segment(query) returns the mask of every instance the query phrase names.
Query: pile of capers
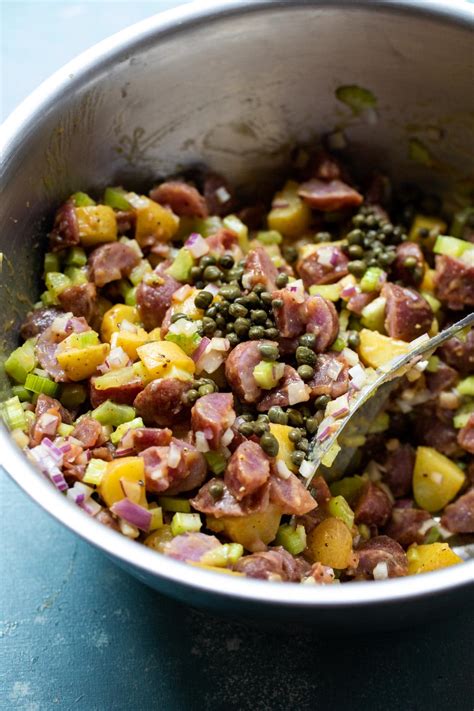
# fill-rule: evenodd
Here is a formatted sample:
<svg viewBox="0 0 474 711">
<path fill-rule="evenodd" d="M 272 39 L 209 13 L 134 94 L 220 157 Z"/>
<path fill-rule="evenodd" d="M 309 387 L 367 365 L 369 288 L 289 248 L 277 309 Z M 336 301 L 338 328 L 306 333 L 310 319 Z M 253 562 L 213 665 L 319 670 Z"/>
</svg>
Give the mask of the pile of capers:
<svg viewBox="0 0 474 711">
<path fill-rule="evenodd" d="M 236 266 L 234 259 L 230 253 L 224 253 L 221 257 L 217 257 L 210 254 L 206 254 L 200 258 L 198 264 L 192 267 L 190 273 L 190 280 L 193 285 L 202 290 L 207 284 L 211 283 L 239 281 L 243 274 L 245 260 L 241 260 Z"/>
<path fill-rule="evenodd" d="M 196 307 L 204 310 L 202 322 L 202 335 L 210 337 L 227 337 L 232 348 L 241 341 L 264 339 L 274 340 L 278 337 L 279 332 L 275 325 L 272 308 L 272 297 L 262 284 L 255 285 L 251 291 L 247 293 L 242 288 L 237 280 L 233 280 L 220 287 L 216 301 L 211 293 L 206 291 L 199 292 L 195 298 Z"/>
<path fill-rule="evenodd" d="M 356 277 L 362 277 L 368 267 L 376 266 L 386 270 L 396 260 L 396 246 L 408 239 L 402 227 L 393 225 L 381 216 L 377 215 L 369 206 L 363 206 L 352 219 L 353 228 L 347 235 L 347 244 L 342 248 L 349 258 L 348 271 Z"/>
<path fill-rule="evenodd" d="M 211 378 L 200 378 L 199 379 L 195 379 L 190 383 L 190 387 L 184 395 L 184 399 L 188 405 L 193 405 L 199 398 L 213 393 L 218 391 L 218 386 Z"/>
</svg>

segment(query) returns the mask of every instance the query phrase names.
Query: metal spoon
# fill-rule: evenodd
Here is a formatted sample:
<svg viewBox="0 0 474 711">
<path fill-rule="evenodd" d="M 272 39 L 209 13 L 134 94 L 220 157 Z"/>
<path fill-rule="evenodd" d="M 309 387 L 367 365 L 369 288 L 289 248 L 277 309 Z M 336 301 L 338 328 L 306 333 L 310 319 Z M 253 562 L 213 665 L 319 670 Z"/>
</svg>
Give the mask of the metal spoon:
<svg viewBox="0 0 474 711">
<path fill-rule="evenodd" d="M 396 388 L 400 381 L 419 361 L 430 357 L 436 349 L 465 328 L 474 325 L 474 312 L 430 339 L 425 340 L 407 353 L 392 360 L 385 366 L 376 371 L 377 377 L 360 391 L 350 404 L 350 412 L 340 422 L 339 429 L 321 444 L 314 437 L 311 443 L 308 458 L 313 465 L 313 471 L 307 479 L 306 485 L 309 489 L 315 474 L 322 474 L 328 483 L 340 479 L 346 470 L 358 448 L 354 443 L 355 438 L 359 439 L 367 433 L 371 424 L 384 407 L 391 392 Z M 456 547 L 457 552 L 464 557 L 474 557 L 474 545 Z M 325 466 L 322 461 L 330 456 L 330 449 L 341 447 L 330 466 Z M 462 541 L 467 542 L 465 536 Z"/>
</svg>

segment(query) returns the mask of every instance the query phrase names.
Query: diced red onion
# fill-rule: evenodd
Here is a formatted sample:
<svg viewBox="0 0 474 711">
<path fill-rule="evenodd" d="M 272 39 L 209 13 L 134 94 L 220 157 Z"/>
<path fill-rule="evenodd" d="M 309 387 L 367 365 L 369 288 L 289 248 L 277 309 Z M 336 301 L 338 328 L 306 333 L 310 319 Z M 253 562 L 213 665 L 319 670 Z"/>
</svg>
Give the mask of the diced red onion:
<svg viewBox="0 0 474 711">
<path fill-rule="evenodd" d="M 339 360 L 333 359 L 329 364 L 327 368 L 327 374 L 329 378 L 333 381 L 337 380 L 344 366 Z"/>
<path fill-rule="evenodd" d="M 347 347 L 342 350 L 341 354 L 342 356 L 346 361 L 348 365 L 353 366 L 357 365 L 359 362 L 359 357 L 357 353 L 353 350 Z"/>
<path fill-rule="evenodd" d="M 322 246 L 317 249 L 317 260 L 321 265 L 328 266 L 336 266 L 338 262 L 338 256 L 336 252 L 333 247 L 329 246 Z M 336 261 L 334 264 L 334 257 L 336 257 Z"/>
<path fill-rule="evenodd" d="M 272 209 L 284 209 L 288 207 L 289 207 L 289 202 L 282 199 L 277 199 L 272 202 Z"/>
<path fill-rule="evenodd" d="M 181 303 L 185 301 L 190 295 L 194 293 L 193 288 L 189 284 L 185 284 L 174 292 L 172 297 L 172 301 L 176 303 L 176 302 Z"/>
<path fill-rule="evenodd" d="M 348 285 L 342 289 L 340 295 L 342 299 L 347 300 L 357 295 L 358 291 L 358 290 L 357 286 L 353 285 Z"/>
<path fill-rule="evenodd" d="M 195 431 L 195 444 L 196 448 L 199 452 L 204 453 L 209 451 L 209 445 L 206 437 L 205 436 L 204 432 L 200 431 Z"/>
<path fill-rule="evenodd" d="M 59 448 L 63 454 L 69 453 L 72 448 L 72 445 L 68 442 L 66 442 L 57 447 Z"/>
<path fill-rule="evenodd" d="M 194 361 L 195 362 L 199 361 L 200 357 L 203 355 L 207 348 L 210 343 L 210 339 L 208 337 L 204 336 L 201 340 L 199 344 L 191 356 Z"/>
<path fill-rule="evenodd" d="M 126 498 L 125 498 L 111 505 L 110 511 L 124 520 L 128 523 L 146 532 L 148 531 L 152 520 L 152 515 L 150 511 Z"/>
<path fill-rule="evenodd" d="M 51 414 L 47 412 L 44 413 L 38 418 L 37 425 L 42 434 L 45 434 L 53 436 L 55 435 L 60 422 L 59 416 Z"/>
<path fill-rule="evenodd" d="M 168 462 L 168 466 L 172 469 L 176 469 L 178 466 L 181 459 L 181 451 L 179 447 L 172 441 L 169 446 L 168 456 L 167 460 Z"/>
<path fill-rule="evenodd" d="M 292 295 L 296 303 L 303 303 L 305 300 L 305 294 L 303 281 L 300 279 L 289 283 L 286 288 Z"/>
<path fill-rule="evenodd" d="M 386 561 L 379 561 L 373 569 L 373 576 L 374 580 L 384 580 L 388 578 L 388 566 Z"/>
<path fill-rule="evenodd" d="M 216 296 L 219 292 L 219 288 L 216 284 L 210 283 L 202 290 L 209 292 L 214 296 Z"/>
<path fill-rule="evenodd" d="M 328 403 L 326 407 L 325 413 L 326 417 L 340 418 L 349 414 L 349 406 L 348 397 L 347 393 L 342 395 Z"/>
<path fill-rule="evenodd" d="M 224 433 L 221 438 L 221 442 L 222 446 L 227 447 L 233 439 L 234 437 L 234 432 L 232 428 L 228 428 Z"/>
<path fill-rule="evenodd" d="M 311 478 L 315 474 L 316 470 L 316 463 L 312 462 L 308 460 L 304 460 L 300 466 L 299 471 L 300 475 L 306 478 Z"/>
<path fill-rule="evenodd" d="M 229 339 L 221 338 L 213 338 L 206 347 L 204 352 L 196 361 L 196 371 L 199 373 L 204 371 L 210 374 L 216 371 L 225 360 L 225 354 L 230 347 Z"/>
<path fill-rule="evenodd" d="M 132 447 L 126 447 L 128 448 L 123 448 L 115 450 L 115 457 L 120 457 L 129 456 L 134 454 L 134 448 Z"/>
<path fill-rule="evenodd" d="M 42 441 L 41 445 L 46 448 L 50 456 L 52 457 L 56 464 L 61 465 L 63 461 L 63 456 L 64 452 L 63 452 L 62 448 L 57 447 L 49 438 L 45 437 Z"/>
<path fill-rule="evenodd" d="M 120 324 L 120 330 L 123 330 L 132 333 L 137 333 L 137 326 L 131 322 L 126 319 L 123 319 Z"/>
<path fill-rule="evenodd" d="M 335 422 L 333 418 L 328 416 L 324 418 L 320 424 L 317 433 L 316 438 L 318 442 L 322 442 L 326 440 L 331 434 L 331 433 L 335 431 Z"/>
<path fill-rule="evenodd" d="M 185 243 L 185 246 L 194 258 L 198 259 L 203 256 L 209 252 L 209 247 L 207 241 L 198 233 L 192 233 L 189 237 Z"/>
<path fill-rule="evenodd" d="M 348 374 L 351 379 L 351 383 L 355 389 L 359 390 L 363 387 L 366 382 L 366 376 L 365 372 L 363 368 L 360 364 L 358 364 L 349 369 Z"/>
<path fill-rule="evenodd" d="M 229 201 L 231 197 L 230 193 L 228 191 L 225 187 L 226 186 L 220 186 L 219 188 L 215 190 L 215 195 L 221 205 Z"/>
<path fill-rule="evenodd" d="M 51 331 L 56 334 L 61 334 L 66 332 L 67 325 L 72 315 L 71 311 L 65 315 L 56 317 L 51 324 Z"/>
<path fill-rule="evenodd" d="M 290 477 L 292 473 L 283 460 L 278 460 L 277 463 L 276 468 L 278 477 L 285 480 L 289 478 Z"/>
<path fill-rule="evenodd" d="M 289 384 L 287 388 L 288 396 L 288 401 L 290 406 L 309 400 L 309 388 L 302 382 L 295 382 Z"/>
<path fill-rule="evenodd" d="M 95 516 L 102 510 L 102 506 L 93 499 L 89 498 L 80 505 L 80 509 L 81 507 L 88 515 Z"/>
</svg>

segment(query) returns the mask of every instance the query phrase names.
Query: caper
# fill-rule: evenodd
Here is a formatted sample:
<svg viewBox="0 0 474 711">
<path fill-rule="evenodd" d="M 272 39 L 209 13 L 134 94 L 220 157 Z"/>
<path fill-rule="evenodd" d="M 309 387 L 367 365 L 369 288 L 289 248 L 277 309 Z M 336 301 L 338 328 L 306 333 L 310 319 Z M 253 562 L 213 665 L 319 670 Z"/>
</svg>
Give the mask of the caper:
<svg viewBox="0 0 474 711">
<path fill-rule="evenodd" d="M 215 331 L 217 327 L 215 322 L 214 319 L 208 317 L 204 317 L 203 319 L 202 326 L 203 333 L 208 336 L 213 334 Z"/>
<path fill-rule="evenodd" d="M 267 432 L 261 437 L 260 441 L 260 445 L 265 453 L 269 456 L 274 457 L 278 455 L 279 449 L 279 445 L 278 441 L 274 435 Z"/>
<path fill-rule="evenodd" d="M 353 226 L 360 227 L 365 224 L 365 217 L 361 214 L 356 214 L 352 219 Z"/>
<path fill-rule="evenodd" d="M 291 460 L 293 464 L 297 467 L 301 465 L 305 458 L 305 453 L 301 451 L 297 450 L 295 450 L 291 455 Z"/>
<path fill-rule="evenodd" d="M 375 257 L 371 257 L 367 262 L 368 267 L 374 267 L 378 266 L 378 259 Z"/>
<path fill-rule="evenodd" d="M 284 273 L 280 273 L 276 278 L 275 283 L 278 289 L 279 288 L 284 288 L 287 284 L 289 279 L 288 274 Z"/>
<path fill-rule="evenodd" d="M 200 386 L 198 391 L 200 396 L 203 396 L 211 394 L 214 392 L 214 386 L 209 384 L 205 384 L 207 385 Z"/>
<path fill-rule="evenodd" d="M 348 339 L 347 341 L 349 348 L 353 349 L 357 349 L 360 344 L 360 337 L 358 333 L 356 332 L 352 332 L 348 335 Z"/>
<path fill-rule="evenodd" d="M 423 277 L 423 271 L 421 267 L 417 266 L 413 271 L 412 273 L 413 279 L 415 283 L 421 282 L 421 281 Z"/>
<path fill-rule="evenodd" d="M 219 261 L 219 265 L 223 268 L 227 270 L 232 268 L 234 265 L 234 258 L 229 254 L 225 254 L 220 257 Z"/>
<path fill-rule="evenodd" d="M 187 318 L 186 314 L 179 312 L 172 315 L 170 321 L 172 323 L 174 323 L 181 319 L 187 319 Z"/>
<path fill-rule="evenodd" d="M 250 322 L 248 319 L 239 317 L 235 320 L 234 325 L 234 331 L 239 337 L 243 337 L 247 335 L 250 326 Z"/>
<path fill-rule="evenodd" d="M 292 407 L 287 410 L 288 420 L 288 424 L 293 427 L 301 427 L 303 424 L 303 418 L 300 412 Z"/>
<path fill-rule="evenodd" d="M 265 337 L 271 340 L 278 338 L 279 334 L 279 330 L 274 327 L 269 327 L 271 328 L 266 328 L 264 332 Z"/>
<path fill-rule="evenodd" d="M 292 443 L 296 443 L 300 441 L 302 437 L 302 432 L 298 429 L 294 428 L 293 430 L 292 428 L 288 434 L 288 438 Z"/>
<path fill-rule="evenodd" d="M 214 304 L 208 308 L 206 312 L 206 316 L 213 318 L 218 315 L 218 311 L 217 304 Z"/>
<path fill-rule="evenodd" d="M 364 251 L 361 245 L 353 244 L 348 247 L 348 253 L 350 257 L 355 258 L 360 258 L 364 255 Z"/>
<path fill-rule="evenodd" d="M 321 231 L 316 233 L 314 237 L 314 241 L 317 243 L 330 242 L 331 240 L 331 235 L 329 232 L 325 231 Z"/>
<path fill-rule="evenodd" d="M 347 240 L 350 246 L 351 245 L 360 245 L 362 241 L 364 234 L 361 229 L 352 229 L 347 235 Z"/>
<path fill-rule="evenodd" d="M 265 321 L 264 325 L 266 329 L 271 328 L 273 328 L 274 324 L 274 323 L 271 318 L 267 318 Z"/>
<path fill-rule="evenodd" d="M 253 430 L 256 436 L 261 437 L 269 430 L 269 426 L 268 423 L 260 421 L 256 421 L 253 426 Z"/>
<path fill-rule="evenodd" d="M 218 500 L 223 497 L 224 491 L 224 485 L 222 481 L 218 480 L 211 483 L 209 487 L 209 492 L 214 500 Z"/>
<path fill-rule="evenodd" d="M 424 227 L 418 229 L 418 236 L 423 239 L 426 239 L 428 236 L 429 238 L 430 233 L 429 229 L 428 229 Z"/>
<path fill-rule="evenodd" d="M 418 263 L 416 257 L 412 256 L 408 256 L 403 262 L 403 266 L 409 269 L 412 269 L 416 267 Z"/>
<path fill-rule="evenodd" d="M 204 255 L 200 260 L 199 265 L 200 263 L 201 268 L 204 269 L 209 266 L 217 264 L 216 263 L 216 259 L 211 255 Z"/>
<path fill-rule="evenodd" d="M 206 291 L 202 291 L 197 294 L 194 300 L 194 305 L 195 303 L 196 308 L 205 310 L 209 307 L 213 300 L 213 296 L 210 292 Z"/>
<path fill-rule="evenodd" d="M 245 305 L 247 305 L 251 307 L 252 308 L 258 308 L 260 305 L 260 300 L 258 296 L 255 292 L 251 292 L 244 297 L 243 297 L 245 301 Z"/>
<path fill-rule="evenodd" d="M 307 452 L 309 448 L 309 443 L 307 439 L 305 438 L 301 438 L 296 445 L 296 449 L 300 451 Z"/>
<path fill-rule="evenodd" d="M 234 332 L 234 322 L 230 321 L 231 322 L 227 322 L 225 328 L 226 334 L 230 334 L 230 333 Z"/>
<path fill-rule="evenodd" d="M 253 416 L 252 414 L 248 412 L 244 412 L 239 416 L 242 421 L 248 422 L 252 422 L 253 420 Z"/>
<path fill-rule="evenodd" d="M 227 322 L 224 316 L 220 315 L 217 315 L 215 319 L 216 324 L 219 329 L 223 330 L 226 328 Z"/>
<path fill-rule="evenodd" d="M 267 291 L 263 291 L 260 295 L 260 299 L 264 305 L 271 305 L 272 301 L 272 295 L 271 293 Z"/>
<path fill-rule="evenodd" d="M 229 312 L 228 311 L 230 304 L 226 299 L 223 299 L 223 300 L 217 303 L 216 302 L 216 307 L 219 313 L 225 315 Z"/>
<path fill-rule="evenodd" d="M 228 281 L 239 281 L 241 278 L 243 274 L 243 269 L 239 267 L 232 267 L 234 268 L 230 269 L 227 275 Z"/>
<path fill-rule="evenodd" d="M 389 236 L 393 233 L 393 225 L 389 223 L 387 223 L 382 227 L 382 231 L 384 235 Z"/>
<path fill-rule="evenodd" d="M 309 435 L 315 434 L 318 428 L 318 422 L 315 418 L 311 417 L 310 417 L 306 419 L 305 426 L 307 431 Z"/>
<path fill-rule="evenodd" d="M 195 402 L 198 399 L 199 395 L 198 391 L 196 389 L 192 388 L 193 389 L 188 390 L 186 394 L 186 400 L 191 404 Z"/>
<path fill-rule="evenodd" d="M 309 381 L 314 375 L 314 369 L 312 366 L 305 364 L 298 366 L 297 372 L 303 381 Z"/>
<path fill-rule="evenodd" d="M 279 351 L 277 346 L 271 344 L 265 343 L 259 344 L 259 352 L 262 358 L 267 361 L 274 361 L 278 359 L 279 355 Z"/>
<path fill-rule="evenodd" d="M 221 278 L 222 274 L 221 270 L 216 266 L 211 265 L 204 268 L 203 276 L 204 280 L 211 282 L 217 281 Z"/>
<path fill-rule="evenodd" d="M 229 308 L 229 315 L 235 318 L 244 317 L 247 315 L 248 311 L 246 307 L 241 304 L 237 303 L 232 303 Z"/>
<path fill-rule="evenodd" d="M 367 263 L 363 260 L 357 260 L 349 262 L 347 266 L 348 271 L 352 274 L 357 277 L 361 277 L 365 272 L 367 268 Z"/>
<path fill-rule="evenodd" d="M 254 433 L 254 424 L 251 422 L 243 422 L 239 427 L 239 433 L 246 437 L 251 437 Z"/>
<path fill-rule="evenodd" d="M 283 300 L 279 298 L 272 300 L 272 306 L 274 309 L 278 309 L 282 308 L 283 304 Z"/>
<path fill-rule="evenodd" d="M 225 284 L 227 285 L 222 286 L 219 293 L 223 298 L 229 301 L 233 301 L 241 295 L 241 291 L 238 286 L 234 286 L 230 284 Z"/>
<path fill-rule="evenodd" d="M 317 398 L 316 399 L 314 403 L 316 409 L 324 409 L 330 401 L 330 397 L 329 397 L 325 395 L 322 395 Z"/>
<path fill-rule="evenodd" d="M 291 264 L 292 263 L 296 261 L 298 254 L 297 250 L 295 247 L 291 246 L 287 246 L 283 248 L 283 255 L 286 261 Z"/>
<path fill-rule="evenodd" d="M 253 322 L 257 324 L 265 324 L 265 323 L 267 319 L 267 315 L 265 311 L 261 309 L 257 309 L 251 311 L 250 317 Z"/>
<path fill-rule="evenodd" d="M 230 345 L 232 348 L 236 346 L 239 342 L 239 336 L 234 332 L 229 332 L 226 336 L 228 340 Z"/>
<path fill-rule="evenodd" d="M 270 422 L 277 424 L 281 424 L 286 425 L 288 419 L 286 414 L 281 407 L 277 406 L 273 406 L 269 409 L 268 414 Z"/>
<path fill-rule="evenodd" d="M 307 365 L 314 366 L 316 362 L 316 356 L 314 352 L 309 348 L 305 346 L 298 346 L 295 354 L 296 360 L 299 365 Z"/>
<path fill-rule="evenodd" d="M 201 279 L 203 270 L 198 266 L 193 266 L 190 271 L 190 277 L 193 282 L 195 282 Z"/>
<path fill-rule="evenodd" d="M 249 339 L 254 340 L 263 339 L 265 335 L 264 327 L 260 326 L 251 326 L 248 333 Z"/>
<path fill-rule="evenodd" d="M 258 295 L 259 296 L 264 290 L 265 292 L 265 287 L 262 283 L 258 283 L 254 285 L 252 291 Z"/>
<path fill-rule="evenodd" d="M 315 334 L 309 333 L 307 333 L 300 336 L 299 341 L 299 345 L 307 348 L 312 349 L 316 346 L 317 338 Z"/>
<path fill-rule="evenodd" d="M 392 260 L 391 255 L 387 252 L 385 252 L 381 254 L 379 258 L 379 262 L 382 267 L 389 266 Z"/>
</svg>

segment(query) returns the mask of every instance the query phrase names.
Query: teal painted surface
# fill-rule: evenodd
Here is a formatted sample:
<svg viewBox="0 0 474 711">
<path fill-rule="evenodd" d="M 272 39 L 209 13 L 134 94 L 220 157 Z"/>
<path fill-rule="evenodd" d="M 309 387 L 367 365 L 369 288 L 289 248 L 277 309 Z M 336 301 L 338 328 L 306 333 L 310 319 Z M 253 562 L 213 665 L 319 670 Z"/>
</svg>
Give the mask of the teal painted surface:
<svg viewBox="0 0 474 711">
<path fill-rule="evenodd" d="M 303 635 L 271 633 L 213 618 L 156 594 L 114 566 L 109 560 L 52 521 L 0 472 L 0 709 L 8 711 L 90 711 L 211 710 L 245 711 L 361 709 L 395 711 L 451 708 L 455 711 L 471 711 L 474 694 L 471 663 L 474 620 L 458 617 L 451 621 L 434 620 L 431 626 L 402 632 L 334 640 L 320 637 L 316 631 Z M 2 114 L 8 114 L 41 80 L 88 45 L 129 24 L 176 3 L 164 0 L 157 2 L 2 2 Z"/>
</svg>

